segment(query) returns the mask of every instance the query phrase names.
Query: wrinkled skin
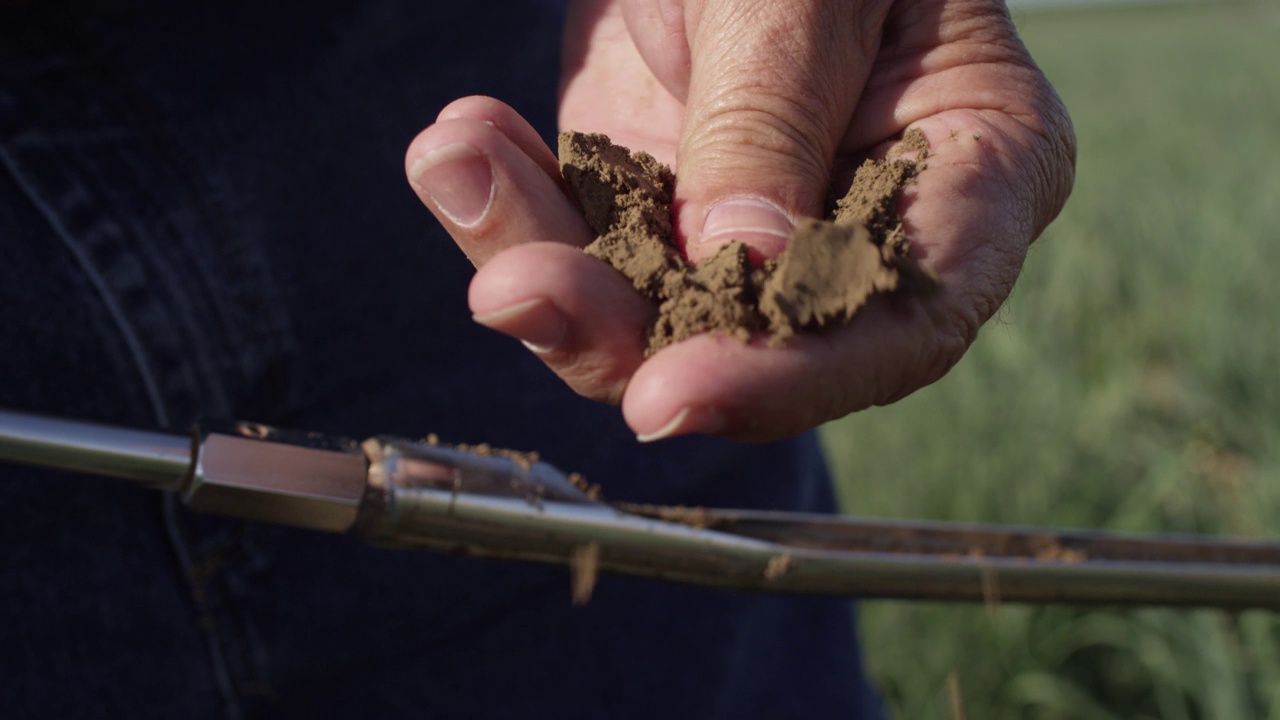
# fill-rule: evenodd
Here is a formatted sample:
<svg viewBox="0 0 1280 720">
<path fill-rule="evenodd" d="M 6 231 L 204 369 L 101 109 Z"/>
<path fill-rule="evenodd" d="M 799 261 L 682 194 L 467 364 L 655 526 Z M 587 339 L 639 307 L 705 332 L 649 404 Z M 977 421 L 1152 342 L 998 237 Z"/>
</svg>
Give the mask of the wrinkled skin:
<svg viewBox="0 0 1280 720">
<path fill-rule="evenodd" d="M 1074 177 L 1074 137 L 1065 109 L 1024 48 L 999 0 L 585 0 L 572 5 L 566 29 L 560 127 L 608 134 L 617 143 L 650 153 L 675 167 L 678 240 L 694 262 L 734 236 L 745 240 L 762 256 L 781 251 L 790 221 L 820 213 L 832 183 L 847 182 L 854 162 L 884 154 L 907 127 L 919 127 L 932 146 L 927 168 L 904 194 L 900 208 L 918 260 L 940 278 L 943 290 L 926 296 L 875 300 L 844 328 L 798 336 L 781 348 L 714 335 L 698 336 L 642 358 L 643 329 L 652 309 L 614 269 L 577 251 L 593 238 L 560 184 L 554 155 L 515 111 L 490 97 L 456 100 L 410 146 L 405 163 L 413 186 L 478 268 L 468 298 L 478 322 L 525 341 L 572 389 L 591 398 L 620 403 L 627 423 L 644 441 L 697 432 L 754 440 L 780 439 L 868 406 L 891 403 L 938 379 L 957 361 L 1012 289 L 1029 245 L 1062 208 Z M 731 204 L 704 226 L 717 202 L 748 198 L 746 214 Z"/>
</svg>

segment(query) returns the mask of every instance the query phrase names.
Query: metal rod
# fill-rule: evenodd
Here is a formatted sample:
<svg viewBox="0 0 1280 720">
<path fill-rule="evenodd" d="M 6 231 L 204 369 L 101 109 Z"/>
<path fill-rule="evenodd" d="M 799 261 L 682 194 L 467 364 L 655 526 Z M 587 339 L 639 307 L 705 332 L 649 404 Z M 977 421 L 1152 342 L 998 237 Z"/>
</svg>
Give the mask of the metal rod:
<svg viewBox="0 0 1280 720">
<path fill-rule="evenodd" d="M 192 463 L 194 440 L 189 436 L 122 428 L 87 422 L 58 419 L 0 409 L 0 460 L 131 480 L 147 487 L 162 490 L 177 490 Z"/>
<path fill-rule="evenodd" d="M 930 556 L 943 558 L 996 559 L 1073 563 L 1092 561 L 1123 561 L 1190 565 L 1196 563 L 1271 567 L 1280 577 L 1280 543 L 1271 538 L 1228 537 L 1166 533 L 1124 534 L 1105 531 L 954 522 L 826 516 L 780 511 L 735 510 L 618 504 L 614 506 L 630 514 L 677 522 L 803 549 Z"/>
<path fill-rule="evenodd" d="M 483 496 L 410 485 L 400 488 L 381 535 L 367 534 L 374 542 L 484 557 L 540 561 L 573 566 L 574 549 L 598 542 L 598 570 L 700 585 L 758 592 L 843 595 L 866 598 L 1082 604 L 1196 606 L 1280 609 L 1280 567 L 1274 564 L 1078 558 L 1047 560 L 1033 557 L 967 556 L 797 546 L 622 513 L 608 506 L 553 502 L 532 503 L 523 498 Z"/>
<path fill-rule="evenodd" d="M 200 428 L 192 437 L 126 429 L 0 410 L 0 459 L 128 479 L 156 489 L 180 490 L 193 509 L 235 517 L 355 534 L 381 544 L 569 565 L 577 576 L 593 578 L 598 570 L 694 584 L 767 592 L 949 600 L 1185 605 L 1280 608 L 1280 543 L 1190 536 L 1128 536 L 1097 532 L 825 517 L 791 513 L 604 504 L 552 467 L 526 458 L 480 453 L 389 438 L 370 439 L 364 443 L 243 423 L 224 428 Z"/>
<path fill-rule="evenodd" d="M 355 531 L 376 543 L 487 557 L 558 563 L 577 569 L 578 550 L 592 545 L 597 570 L 699 585 L 777 593 L 827 594 L 885 598 L 1082 604 L 1253 607 L 1280 609 L 1280 546 L 1270 543 L 1190 537 L 1131 536 L 984 525 L 878 521 L 772 512 L 610 505 L 556 497 L 521 486 L 484 492 L 468 472 L 453 473 L 447 460 L 414 443 L 392 440 L 382 443 L 371 475 L 380 494 L 378 511 Z"/>
</svg>

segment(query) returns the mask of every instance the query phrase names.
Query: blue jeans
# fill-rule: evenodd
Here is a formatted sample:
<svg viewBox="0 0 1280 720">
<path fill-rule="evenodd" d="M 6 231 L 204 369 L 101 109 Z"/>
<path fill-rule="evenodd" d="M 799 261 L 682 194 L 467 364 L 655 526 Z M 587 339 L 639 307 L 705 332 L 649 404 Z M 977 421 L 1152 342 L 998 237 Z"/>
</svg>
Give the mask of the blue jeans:
<svg viewBox="0 0 1280 720">
<path fill-rule="evenodd" d="M 553 132 L 560 11 L 545 3 L 350 2 L 309 3 L 31 3 L 0 18 L 0 406 L 145 427 L 182 428 L 198 417 L 241 418 L 356 437 L 386 433 L 536 449 L 553 464 L 583 472 L 613 500 L 829 511 L 834 501 L 815 437 L 751 446 L 713 439 L 684 439 L 641 447 L 612 408 L 578 398 L 517 344 L 471 324 L 464 297 L 471 268 L 406 187 L 400 162 L 408 142 L 450 98 L 482 92 L 506 99 L 547 133 Z M 0 717 L 875 717 L 880 715 L 862 674 L 850 605 L 837 599 L 760 597 L 616 577 L 602 578 L 588 606 L 573 609 L 564 569 L 374 549 L 351 538 L 195 516 L 168 497 L 111 481 L 0 465 Z"/>
</svg>

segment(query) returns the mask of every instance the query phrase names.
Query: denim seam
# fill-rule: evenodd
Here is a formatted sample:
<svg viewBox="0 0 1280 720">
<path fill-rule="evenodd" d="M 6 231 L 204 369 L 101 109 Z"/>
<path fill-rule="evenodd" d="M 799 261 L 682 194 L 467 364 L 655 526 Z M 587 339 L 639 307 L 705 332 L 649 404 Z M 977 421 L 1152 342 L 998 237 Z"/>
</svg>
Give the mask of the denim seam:
<svg viewBox="0 0 1280 720">
<path fill-rule="evenodd" d="M 147 360 L 142 344 L 133 326 L 125 315 L 117 298 L 110 290 L 106 280 L 49 205 L 38 194 L 28 178 L 22 173 L 11 155 L 4 147 L 0 145 L 0 161 L 22 190 L 25 196 L 43 217 L 66 250 L 71 254 L 94 288 L 127 346 L 145 389 L 157 421 L 162 426 L 167 426 L 169 420 L 156 379 Z"/>
<path fill-rule="evenodd" d="M 86 279 L 122 341 L 142 385 L 156 424 L 168 428 L 173 412 L 166 399 L 175 388 L 158 369 L 163 368 L 169 380 L 182 380 L 192 369 L 204 376 L 204 393 L 194 387 L 178 394 L 178 406 L 211 392 L 224 407 L 227 395 L 209 362 L 202 356 L 193 368 L 191 358 L 179 356 L 167 363 L 156 347 L 144 341 L 148 325 L 133 322 L 154 314 L 171 315 L 175 308 L 165 305 L 154 292 L 129 298 L 129 291 L 145 291 L 150 281 L 144 274 L 140 279 L 100 265 L 98 254 L 110 259 L 121 245 L 117 233 L 103 232 L 101 220 L 87 225 L 82 216 L 104 217 L 101 206 L 112 207 L 113 198 L 68 193 L 67 164 L 47 166 L 27 161 L 0 141 L 0 168 L 6 171 Z M 244 709 L 226 652 L 244 640 L 229 635 L 194 568 L 192 546 L 182 529 L 177 496 L 168 493 L 157 508 L 166 541 L 196 614 L 193 620 L 201 635 L 214 687 L 222 700 L 225 716 L 234 720 L 244 717 Z M 110 183 L 139 183 L 144 171 L 130 143 L 147 133 L 125 112 L 124 135 L 112 143 L 113 154 L 90 153 L 80 181 L 101 171 L 103 163 L 113 163 L 117 171 Z M 50 108 L 55 119 L 60 117 L 57 101 L 80 91 L 75 85 L 59 85 L 55 80 Z M 33 129 L 38 129 L 43 96 L 36 95 Z M 76 62 L 57 66 L 58 75 L 77 71 Z M 198 281 L 207 285 L 213 279 L 197 264 Z M 43 176 L 35 171 L 41 167 L 59 168 L 62 172 Z M 151 270 L 164 272 L 164 263 L 153 257 Z M 178 288 L 169 276 L 158 279 L 168 288 Z M 57 198 L 74 200 L 74 206 L 59 207 Z M 39 48 L 67 54 L 66 48 Z M 171 292 L 179 302 L 186 299 L 185 294 Z M 10 134 L 6 141 L 22 137 Z M 85 61 L 73 52 L 74 60 Z"/>
</svg>

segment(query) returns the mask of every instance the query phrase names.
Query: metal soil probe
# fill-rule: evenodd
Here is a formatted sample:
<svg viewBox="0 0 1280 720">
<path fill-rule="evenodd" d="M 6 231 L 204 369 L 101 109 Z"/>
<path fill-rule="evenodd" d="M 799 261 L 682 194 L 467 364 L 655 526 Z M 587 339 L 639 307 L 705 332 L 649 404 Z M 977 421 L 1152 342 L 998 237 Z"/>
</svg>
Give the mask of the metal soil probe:
<svg viewBox="0 0 1280 720">
<path fill-rule="evenodd" d="M 389 437 L 363 441 L 281 430 L 254 423 L 198 426 L 190 436 L 151 432 L 0 410 L 0 460 L 121 478 L 153 489 L 176 492 L 195 511 L 324 531 L 356 534 L 376 544 L 570 565 L 575 574 L 575 596 L 585 601 L 597 570 L 748 591 L 923 599 L 1280 608 L 1280 544 L 1185 535 L 1129 535 L 1012 527 L 856 519 L 795 513 L 609 504 L 598 499 L 553 466 L 506 453 L 486 453 Z"/>
</svg>

